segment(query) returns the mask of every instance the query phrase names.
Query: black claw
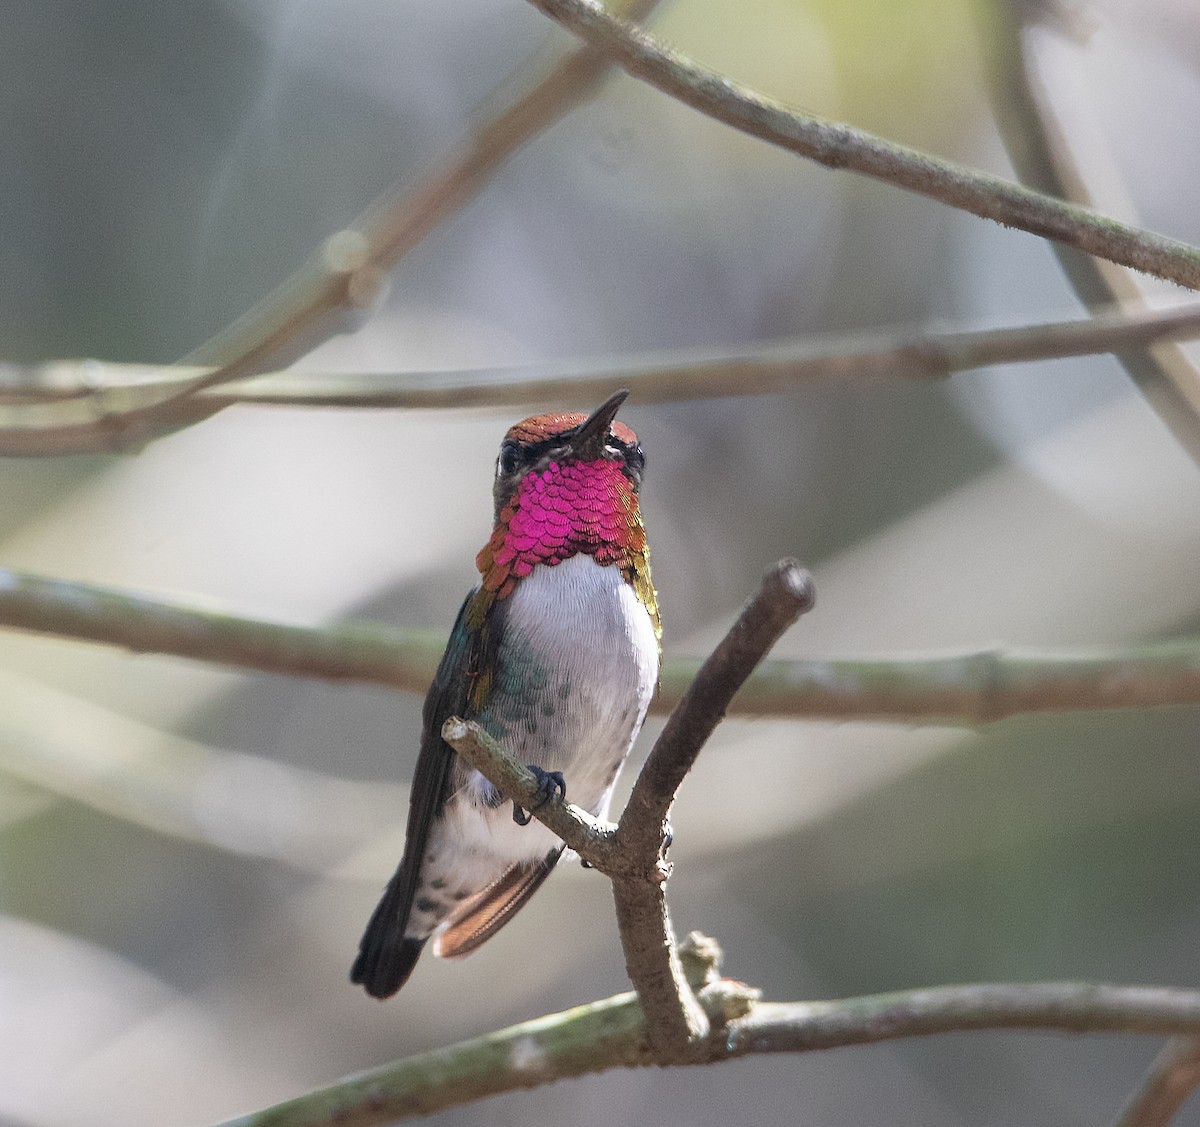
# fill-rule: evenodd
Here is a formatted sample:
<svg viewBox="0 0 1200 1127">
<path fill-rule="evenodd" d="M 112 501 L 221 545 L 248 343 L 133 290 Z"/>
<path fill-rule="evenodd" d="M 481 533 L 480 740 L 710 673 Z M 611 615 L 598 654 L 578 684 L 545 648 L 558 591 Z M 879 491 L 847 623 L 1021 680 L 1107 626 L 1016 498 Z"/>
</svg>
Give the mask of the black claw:
<svg viewBox="0 0 1200 1127">
<path fill-rule="evenodd" d="M 566 794 L 566 786 L 562 773 L 555 771 L 548 772 L 535 765 L 527 765 L 529 770 L 537 777 L 539 799 L 531 809 L 540 809 L 557 794 L 565 802 Z M 531 819 L 531 814 L 514 803 L 513 818 L 517 825 L 527 825 Z"/>
<path fill-rule="evenodd" d="M 664 825 L 664 836 L 661 850 L 662 856 L 666 854 L 673 842 L 673 828 L 669 821 Z"/>
</svg>

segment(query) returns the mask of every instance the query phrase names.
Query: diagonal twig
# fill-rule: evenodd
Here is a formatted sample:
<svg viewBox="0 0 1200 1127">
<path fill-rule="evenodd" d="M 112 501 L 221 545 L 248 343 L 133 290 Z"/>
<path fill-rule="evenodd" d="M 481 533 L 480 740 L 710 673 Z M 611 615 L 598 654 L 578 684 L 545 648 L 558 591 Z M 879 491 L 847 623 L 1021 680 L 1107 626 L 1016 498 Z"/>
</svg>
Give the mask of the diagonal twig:
<svg viewBox="0 0 1200 1127">
<path fill-rule="evenodd" d="M 1039 66 L 1031 32 L 1049 33 L 1034 7 L 1022 5 L 999 5 L 991 10 L 995 63 L 990 69 L 993 88 L 993 113 L 1008 154 L 1022 181 L 1036 189 L 1129 218 L 1132 212 L 1125 185 L 1117 182 L 1116 163 L 1095 151 L 1102 143 L 1092 122 L 1067 121 L 1059 111 L 1046 80 L 1047 71 Z M 1200 462 L 1200 374 L 1186 351 L 1177 344 L 1159 343 L 1153 348 L 1141 347 L 1151 342 L 1130 341 L 1114 354 L 1183 447 Z M 1149 309 L 1144 281 L 1110 262 L 1075 253 L 1071 248 L 1055 243 L 1054 250 L 1066 276 L 1082 301 L 1091 308 L 1119 309 L 1136 315 Z M 1061 67 L 1055 71 L 1055 82 L 1066 80 Z M 1108 175 L 1098 175 L 1097 165 Z"/>
<path fill-rule="evenodd" d="M 628 72 L 716 120 L 832 168 L 855 171 L 975 214 L 1166 279 L 1193 289 L 1200 288 L 1200 248 L 1128 225 L 1078 205 L 1047 196 L 1017 184 L 875 136 L 853 127 L 796 111 L 690 59 L 642 31 L 632 23 L 608 12 L 598 0 L 529 0 L 536 7 L 591 44 L 607 53 Z"/>
<path fill-rule="evenodd" d="M 289 363 L 361 316 L 375 304 L 396 261 L 432 231 L 476 197 L 494 172 L 523 146 L 587 97 L 611 66 L 606 55 L 586 46 L 570 52 L 541 80 L 479 127 L 463 149 L 411 191 L 400 183 L 379 197 L 350 228 L 327 238 L 310 261 L 266 299 L 181 362 L 206 369 L 181 383 L 160 388 L 155 402 L 130 409 L 128 397 L 114 396 L 111 403 L 99 396 L 79 403 L 67 418 L 56 422 L 49 432 L 59 453 L 134 448 L 173 428 L 195 422 L 219 409 L 218 405 L 197 405 L 194 397 L 203 389 Z M 658 0 L 628 0 L 628 13 L 643 18 Z"/>
<path fill-rule="evenodd" d="M 1138 1090 L 1123 1109 L 1115 1127 L 1166 1127 L 1200 1084 L 1200 1037 L 1176 1037 L 1167 1042 L 1152 1063 Z"/>
<path fill-rule="evenodd" d="M 676 792 L 739 689 L 786 629 L 814 604 L 812 578 L 793 560 L 783 560 L 767 572 L 757 593 L 697 673 L 652 748 L 619 821 L 614 845 L 642 868 L 642 876 L 613 882 L 613 894 L 628 972 L 646 1012 L 651 1043 L 663 1060 L 693 1053 L 708 1031 L 708 1022 L 682 971 L 665 895 L 665 882 L 670 870 L 662 854 L 669 837 L 668 817 Z"/>
<path fill-rule="evenodd" d="M 618 839 L 625 848 L 644 856 L 656 856 L 676 792 L 735 695 L 786 629 L 813 606 L 815 596 L 811 576 L 793 560 L 783 560 L 766 573 L 760 589 L 697 672 L 651 750 L 619 822 Z"/>
</svg>

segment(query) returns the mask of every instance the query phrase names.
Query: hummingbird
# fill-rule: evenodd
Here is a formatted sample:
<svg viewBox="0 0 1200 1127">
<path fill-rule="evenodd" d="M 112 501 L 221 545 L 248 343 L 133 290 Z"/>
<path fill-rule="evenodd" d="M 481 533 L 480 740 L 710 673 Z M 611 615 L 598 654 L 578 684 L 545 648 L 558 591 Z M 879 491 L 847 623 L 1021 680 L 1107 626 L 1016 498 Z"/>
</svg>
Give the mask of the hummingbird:
<svg viewBox="0 0 1200 1127">
<path fill-rule="evenodd" d="M 634 431 L 614 418 L 629 393 L 622 389 L 590 414 L 542 414 L 518 422 L 504 436 L 494 470 L 494 531 L 475 559 L 481 579 L 465 599 L 423 706 L 423 735 L 413 778 L 403 856 L 364 932 L 350 978 L 378 999 L 392 996 L 404 985 L 431 936 L 435 955 L 450 958 L 468 955 L 505 925 L 543 883 L 565 851 L 563 843 L 525 811 L 504 801 L 490 782 L 461 761 L 441 737 L 442 724 L 452 715 L 475 721 L 537 775 L 542 804 L 557 793 L 600 818 L 606 817 L 615 782 L 644 720 L 658 681 L 661 627 L 638 496 L 645 458 Z"/>
</svg>

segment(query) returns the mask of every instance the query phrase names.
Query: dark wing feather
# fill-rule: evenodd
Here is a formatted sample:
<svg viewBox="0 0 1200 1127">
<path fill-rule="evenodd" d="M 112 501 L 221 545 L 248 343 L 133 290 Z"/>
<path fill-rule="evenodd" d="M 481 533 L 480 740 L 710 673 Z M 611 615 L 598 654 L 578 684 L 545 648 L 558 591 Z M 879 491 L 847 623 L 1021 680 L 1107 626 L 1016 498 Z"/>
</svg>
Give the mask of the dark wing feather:
<svg viewBox="0 0 1200 1127">
<path fill-rule="evenodd" d="M 455 752 L 441 739 L 441 728 L 450 715 L 465 715 L 469 688 L 482 658 L 479 632 L 469 630 L 468 619 L 473 600 L 480 594 L 478 587 L 463 601 L 446 649 L 424 702 L 422 742 L 412 782 L 404 855 L 371 918 L 360 943 L 360 950 L 351 972 L 351 979 L 377 998 L 386 998 L 397 992 L 409 976 L 426 941 L 404 936 L 419 881 L 419 873 L 432 825 L 441 813 L 450 788 Z"/>
<path fill-rule="evenodd" d="M 547 878 L 559 859 L 564 847 L 559 845 L 533 866 L 514 865 L 492 883 L 463 902 L 450 917 L 448 927 L 435 938 L 435 952 L 439 957 L 454 958 L 469 954 L 494 935 L 525 903 Z"/>
</svg>

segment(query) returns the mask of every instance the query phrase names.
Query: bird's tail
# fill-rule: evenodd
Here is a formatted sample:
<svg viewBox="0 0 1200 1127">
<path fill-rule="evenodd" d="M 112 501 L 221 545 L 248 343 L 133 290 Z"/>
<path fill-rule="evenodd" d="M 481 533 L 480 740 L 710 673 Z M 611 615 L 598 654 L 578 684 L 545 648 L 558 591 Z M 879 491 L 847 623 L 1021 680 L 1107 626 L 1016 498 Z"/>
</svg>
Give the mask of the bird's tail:
<svg viewBox="0 0 1200 1127">
<path fill-rule="evenodd" d="M 416 964 L 428 938 L 408 938 L 402 934 L 403 928 L 402 916 L 393 900 L 394 881 L 376 908 L 361 939 L 359 953 L 353 965 L 350 976 L 352 981 L 363 986 L 370 995 L 382 999 L 392 996 L 404 985 Z"/>
</svg>

